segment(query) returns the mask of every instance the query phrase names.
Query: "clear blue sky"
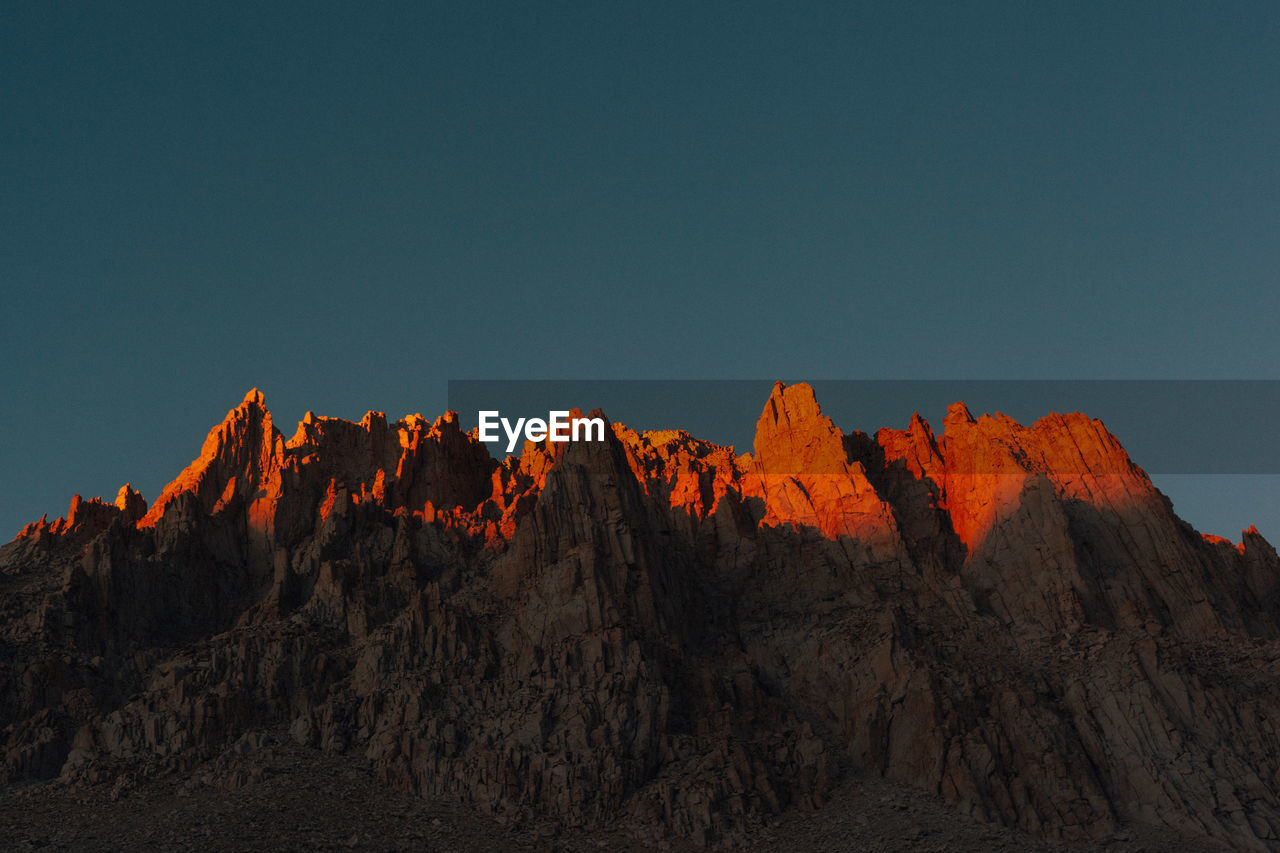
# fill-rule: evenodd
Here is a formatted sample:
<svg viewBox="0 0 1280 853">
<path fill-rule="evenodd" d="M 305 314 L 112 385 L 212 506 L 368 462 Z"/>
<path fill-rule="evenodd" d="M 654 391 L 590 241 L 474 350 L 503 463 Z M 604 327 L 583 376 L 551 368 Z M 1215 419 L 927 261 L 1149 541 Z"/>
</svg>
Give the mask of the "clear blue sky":
<svg viewBox="0 0 1280 853">
<path fill-rule="evenodd" d="M 306 410 L 357 418 L 367 409 L 438 414 L 449 378 L 1280 378 L 1280 156 L 1280 5 L 1269 3 L 758 4 L 550 3 L 76 4 L 14 0 L 0 7 L 0 271 L 5 323 L 0 342 L 0 540 L 43 513 L 62 514 L 73 492 L 109 497 L 129 479 L 149 498 L 196 454 L 206 430 L 256 385 L 287 433 Z M 1248 522 L 1280 539 L 1280 488 L 1249 479 L 1168 487 L 1182 513 L 1202 528 L 1234 536 Z"/>
</svg>

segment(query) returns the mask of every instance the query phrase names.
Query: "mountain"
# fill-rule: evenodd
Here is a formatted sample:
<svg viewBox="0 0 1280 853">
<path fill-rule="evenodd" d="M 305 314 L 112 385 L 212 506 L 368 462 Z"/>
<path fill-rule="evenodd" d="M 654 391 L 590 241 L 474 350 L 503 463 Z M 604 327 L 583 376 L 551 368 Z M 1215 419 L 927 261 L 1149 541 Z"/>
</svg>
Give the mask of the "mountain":
<svg viewBox="0 0 1280 853">
<path fill-rule="evenodd" d="M 526 443 L 520 456 L 497 460 L 449 413 L 431 422 L 417 414 L 393 423 L 373 411 L 358 423 L 308 414 L 286 439 L 255 389 L 210 432 L 198 456 L 150 506 L 126 484 L 114 503 L 74 498 L 66 518 L 30 524 L 0 552 L 0 774 L 10 790 L 40 780 L 69 789 L 171 778 L 238 789 L 261 781 L 253 753 L 273 731 L 327 754 L 360 756 L 385 786 L 471 805 L 505 824 L 627 831 L 640 840 L 742 841 L 779 816 L 820 808 L 850 773 L 885 779 L 936 795 L 957 813 L 1050 840 L 1099 839 L 1128 826 L 1153 826 L 1250 850 L 1280 845 L 1280 557 L 1253 528 L 1237 544 L 1194 532 L 1098 420 L 1054 413 L 1029 426 L 952 405 L 938 434 L 917 414 L 907 429 L 845 434 L 823 414 L 809 386 L 776 384 L 745 455 L 674 429 L 641 433 L 612 423 L 601 442 Z"/>
</svg>

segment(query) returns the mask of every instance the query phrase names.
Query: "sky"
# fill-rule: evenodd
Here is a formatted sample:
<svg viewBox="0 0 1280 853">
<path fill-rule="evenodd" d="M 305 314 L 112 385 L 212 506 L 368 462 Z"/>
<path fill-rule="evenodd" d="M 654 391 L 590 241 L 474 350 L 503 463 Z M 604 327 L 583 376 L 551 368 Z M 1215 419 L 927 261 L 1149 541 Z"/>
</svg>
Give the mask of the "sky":
<svg viewBox="0 0 1280 853">
<path fill-rule="evenodd" d="M 449 379 L 1280 379 L 1280 232 L 1280 5 L 1265 2 L 793 4 L 771 3 L 65 3 L 16 1 L 0 5 L 0 432 L 0 540 L 43 513 L 64 514 L 72 493 L 110 497 L 128 479 L 150 499 L 197 453 L 206 431 L 256 386 L 286 434 L 306 411 L 358 419 L 365 411 L 440 413 Z M 1235 537 L 1247 523 L 1280 541 L 1280 487 L 1274 477 L 1158 479 L 1183 515 L 1203 530 Z M 1194 432 L 1188 442 L 1230 439 Z"/>
</svg>

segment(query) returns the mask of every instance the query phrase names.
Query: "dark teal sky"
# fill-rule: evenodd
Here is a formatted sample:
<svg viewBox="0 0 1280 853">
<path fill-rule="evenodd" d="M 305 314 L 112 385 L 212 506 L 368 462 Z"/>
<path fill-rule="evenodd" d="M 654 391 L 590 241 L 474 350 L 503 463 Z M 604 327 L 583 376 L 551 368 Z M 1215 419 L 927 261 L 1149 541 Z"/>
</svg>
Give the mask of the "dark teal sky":
<svg viewBox="0 0 1280 853">
<path fill-rule="evenodd" d="M 149 498 L 196 454 L 206 430 L 256 385 L 287 433 L 306 410 L 357 418 L 367 409 L 438 414 L 449 378 L 1280 378 L 1280 287 L 1280 7 L 1273 3 L 733 4 L 306 4 L 9 2 L 0 7 L 0 274 L 3 291 L 0 540 L 44 512 L 62 514 L 73 492 L 110 497 L 128 479 Z M 1204 529 L 1231 535 L 1250 522 L 1280 539 L 1280 487 L 1249 477 L 1231 486 L 1162 482 L 1186 517 Z"/>
</svg>

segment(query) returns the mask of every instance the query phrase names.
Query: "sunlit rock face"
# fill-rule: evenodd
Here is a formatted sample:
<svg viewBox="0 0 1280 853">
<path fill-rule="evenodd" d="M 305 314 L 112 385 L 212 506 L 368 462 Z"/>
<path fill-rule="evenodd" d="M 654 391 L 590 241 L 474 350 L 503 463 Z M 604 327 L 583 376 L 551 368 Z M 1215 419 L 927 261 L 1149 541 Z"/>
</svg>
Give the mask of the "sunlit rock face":
<svg viewBox="0 0 1280 853">
<path fill-rule="evenodd" d="M 952 406 L 938 434 L 916 414 L 905 429 L 845 434 L 822 412 L 810 386 L 777 384 L 766 401 L 747 455 L 676 430 L 639 432 L 611 423 L 602 442 L 526 443 L 520 456 L 497 460 L 452 415 L 391 421 L 373 411 L 358 423 L 308 415 L 286 439 L 255 389 L 211 431 L 198 456 L 150 505 L 126 484 L 113 503 L 75 498 L 65 519 L 35 521 L 0 551 L 0 721 L 6 781 L 59 778 L 76 785 L 132 774 L 187 773 L 208 760 L 232 761 L 245 737 L 264 729 L 286 730 L 300 743 L 364 757 L 387 784 L 470 802 L 504 820 L 629 827 L 642 836 L 729 843 L 786 809 L 818 807 L 842 772 L 873 772 L 926 789 L 964 813 L 1052 838 L 1096 838 L 1127 822 L 1148 822 L 1258 850 L 1280 844 L 1280 747 L 1272 721 L 1280 716 L 1280 558 L 1253 528 L 1237 544 L 1195 533 L 1099 422 L 1078 414 L 1046 416 L 1030 426 Z"/>
</svg>

